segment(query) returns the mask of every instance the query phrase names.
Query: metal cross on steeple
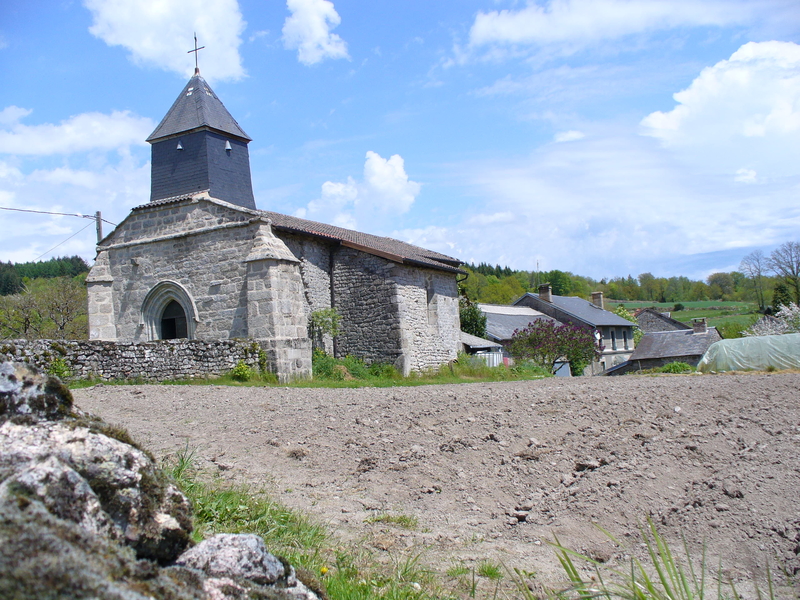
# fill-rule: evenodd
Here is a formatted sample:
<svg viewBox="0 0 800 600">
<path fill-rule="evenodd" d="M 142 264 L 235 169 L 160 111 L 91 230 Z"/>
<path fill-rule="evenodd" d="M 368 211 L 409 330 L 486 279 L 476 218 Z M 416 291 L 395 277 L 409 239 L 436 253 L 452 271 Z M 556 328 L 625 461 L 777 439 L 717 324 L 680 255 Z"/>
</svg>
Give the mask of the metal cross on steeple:
<svg viewBox="0 0 800 600">
<path fill-rule="evenodd" d="M 187 52 L 188 53 L 195 52 L 195 59 L 196 63 L 195 74 L 197 75 L 199 74 L 198 57 L 199 50 L 204 49 L 204 46 L 200 47 L 197 46 L 197 37 L 195 31 L 194 36 L 194 49 Z"/>
</svg>

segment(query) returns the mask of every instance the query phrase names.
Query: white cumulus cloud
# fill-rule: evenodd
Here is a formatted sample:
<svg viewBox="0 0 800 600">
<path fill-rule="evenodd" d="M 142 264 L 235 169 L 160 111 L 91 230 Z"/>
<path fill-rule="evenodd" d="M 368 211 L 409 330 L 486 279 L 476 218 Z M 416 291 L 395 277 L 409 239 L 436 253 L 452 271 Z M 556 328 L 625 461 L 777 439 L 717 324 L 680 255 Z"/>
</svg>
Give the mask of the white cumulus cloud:
<svg viewBox="0 0 800 600">
<path fill-rule="evenodd" d="M 334 4 L 328 0 L 287 0 L 287 7 L 291 14 L 285 21 L 282 31 L 285 48 L 298 50 L 298 60 L 305 65 L 312 65 L 327 59 L 349 58 L 346 42 L 339 36 L 330 32 L 341 23 L 341 18 L 335 9 Z"/>
<path fill-rule="evenodd" d="M 23 125 L 19 120 L 32 112 L 12 106 L 5 109 L 0 114 L 0 123 L 5 119 L 4 128 L 0 130 L 0 153 L 19 155 L 40 155 L 69 154 L 92 150 L 115 150 L 134 145 L 144 145 L 146 137 L 151 133 L 155 126 L 154 122 L 150 119 L 133 115 L 128 111 L 115 111 L 110 114 L 93 112 L 76 115 L 57 124 Z"/>
<path fill-rule="evenodd" d="M 358 181 L 349 176 L 345 182 L 326 181 L 322 186 L 321 197 L 295 213 L 297 216 L 330 222 L 339 226 L 354 229 L 360 227 L 373 228 L 385 222 L 388 218 L 408 212 L 421 190 L 421 183 L 410 180 L 406 172 L 403 158 L 399 155 L 394 155 L 387 159 L 372 151 L 367 151 L 362 181 Z"/>
<path fill-rule="evenodd" d="M 735 182 L 742 183 L 757 183 L 757 172 L 751 169 L 742 168 L 737 170 L 734 179 Z"/>
<path fill-rule="evenodd" d="M 566 43 L 580 46 L 599 41 L 617 39 L 628 35 L 687 26 L 721 26 L 745 22 L 757 9 L 756 2 L 738 1 L 706 0 L 702 2 L 690 0 L 550 0 L 543 4 L 529 1 L 525 7 L 517 10 L 503 10 L 478 13 L 470 31 L 470 43 L 474 46 L 498 44 L 545 45 L 555 43 Z"/>
<path fill-rule="evenodd" d="M 725 60 L 703 70 L 687 89 L 673 95 L 677 104 L 672 111 L 651 113 L 641 121 L 643 133 L 659 139 L 663 145 L 682 153 L 689 158 L 699 157 L 706 161 L 714 161 L 729 170 L 748 163 L 760 173 L 776 175 L 800 174 L 800 169 L 794 157 L 800 144 L 800 45 L 789 42 L 771 41 L 745 44 Z"/>
<path fill-rule="evenodd" d="M 193 32 L 197 33 L 199 46 L 205 46 L 205 50 L 200 51 L 199 62 L 203 76 L 210 79 L 241 79 L 245 74 L 238 48 L 242 42 L 241 38 L 245 25 L 237 0 L 84 0 L 84 5 L 92 12 L 93 22 L 89 32 L 109 45 L 126 47 L 135 63 L 153 65 L 188 77 L 194 70 L 194 58 L 186 53 L 194 47 Z"/>
<path fill-rule="evenodd" d="M 554 141 L 558 143 L 565 142 L 575 141 L 583 138 L 586 136 L 583 132 L 575 130 L 569 130 L 571 131 L 560 132 L 556 133 L 554 137 Z"/>
</svg>

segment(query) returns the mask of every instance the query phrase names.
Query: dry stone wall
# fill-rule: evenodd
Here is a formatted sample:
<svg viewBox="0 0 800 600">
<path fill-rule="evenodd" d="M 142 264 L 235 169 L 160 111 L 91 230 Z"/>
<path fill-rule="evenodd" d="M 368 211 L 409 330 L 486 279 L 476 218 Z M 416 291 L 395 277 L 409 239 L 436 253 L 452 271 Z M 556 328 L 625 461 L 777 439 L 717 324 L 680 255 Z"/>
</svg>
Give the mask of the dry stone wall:
<svg viewBox="0 0 800 600">
<path fill-rule="evenodd" d="M 342 318 L 341 332 L 337 339 L 337 353 L 341 356 L 352 355 L 368 362 L 383 362 L 395 364 L 402 369 L 404 365 L 396 363 L 403 360 L 403 353 L 400 342 L 400 321 L 397 306 L 396 283 L 391 276 L 395 263 L 348 248 L 340 248 L 335 254 L 333 279 L 335 306 Z"/>
<path fill-rule="evenodd" d="M 95 341 L 14 340 L 0 344 L 0 360 L 23 362 L 67 378 L 108 380 L 138 379 L 153 381 L 200 378 L 223 375 L 233 369 L 240 360 L 255 370 L 263 368 L 277 373 L 281 380 L 287 365 L 275 365 L 279 355 L 273 341 L 237 340 L 224 340 L 206 341 L 181 339 L 138 343 Z M 310 352 L 297 350 L 292 367 L 299 366 L 298 375 L 311 375 Z"/>
</svg>

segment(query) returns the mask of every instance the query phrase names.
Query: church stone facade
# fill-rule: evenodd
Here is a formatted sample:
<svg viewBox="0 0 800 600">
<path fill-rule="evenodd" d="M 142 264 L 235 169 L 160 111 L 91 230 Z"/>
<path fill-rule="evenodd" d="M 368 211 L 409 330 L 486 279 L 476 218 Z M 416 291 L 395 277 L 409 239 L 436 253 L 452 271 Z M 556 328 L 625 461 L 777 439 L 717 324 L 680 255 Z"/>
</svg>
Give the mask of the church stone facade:
<svg viewBox="0 0 800 600">
<path fill-rule="evenodd" d="M 339 336 L 324 341 L 325 349 L 338 356 L 352 355 L 370 362 L 390 362 L 406 374 L 442 364 L 456 358 L 460 330 L 457 290 L 460 260 L 402 242 L 254 208 L 247 144 L 250 140 L 197 72 L 149 139 L 152 145 L 152 190 L 150 202 L 135 208 L 112 233 L 100 242 L 96 261 L 88 277 L 90 339 L 131 342 L 145 342 L 166 339 L 213 340 L 251 338 L 266 352 L 269 367 L 283 380 L 311 375 L 311 340 L 308 333 L 311 312 L 334 307 L 342 317 Z"/>
</svg>

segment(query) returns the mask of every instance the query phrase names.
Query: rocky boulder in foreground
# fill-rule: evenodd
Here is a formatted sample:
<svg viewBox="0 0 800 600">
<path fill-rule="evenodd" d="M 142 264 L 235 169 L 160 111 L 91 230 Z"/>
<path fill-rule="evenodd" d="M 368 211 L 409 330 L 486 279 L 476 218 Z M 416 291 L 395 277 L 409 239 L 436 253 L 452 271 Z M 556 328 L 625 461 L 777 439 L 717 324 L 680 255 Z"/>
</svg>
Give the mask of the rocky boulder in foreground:
<svg viewBox="0 0 800 600">
<path fill-rule="evenodd" d="M 293 568 L 271 555 L 256 535 L 218 535 L 191 549 L 191 509 L 188 499 L 156 466 L 151 455 L 134 444 L 124 431 L 74 409 L 70 392 L 55 378 L 43 376 L 21 365 L 2 363 L 0 367 L 0 597 L 7 600 L 37 598 L 181 599 L 285 598 L 313 600 L 319 597 L 297 581 Z"/>
</svg>

